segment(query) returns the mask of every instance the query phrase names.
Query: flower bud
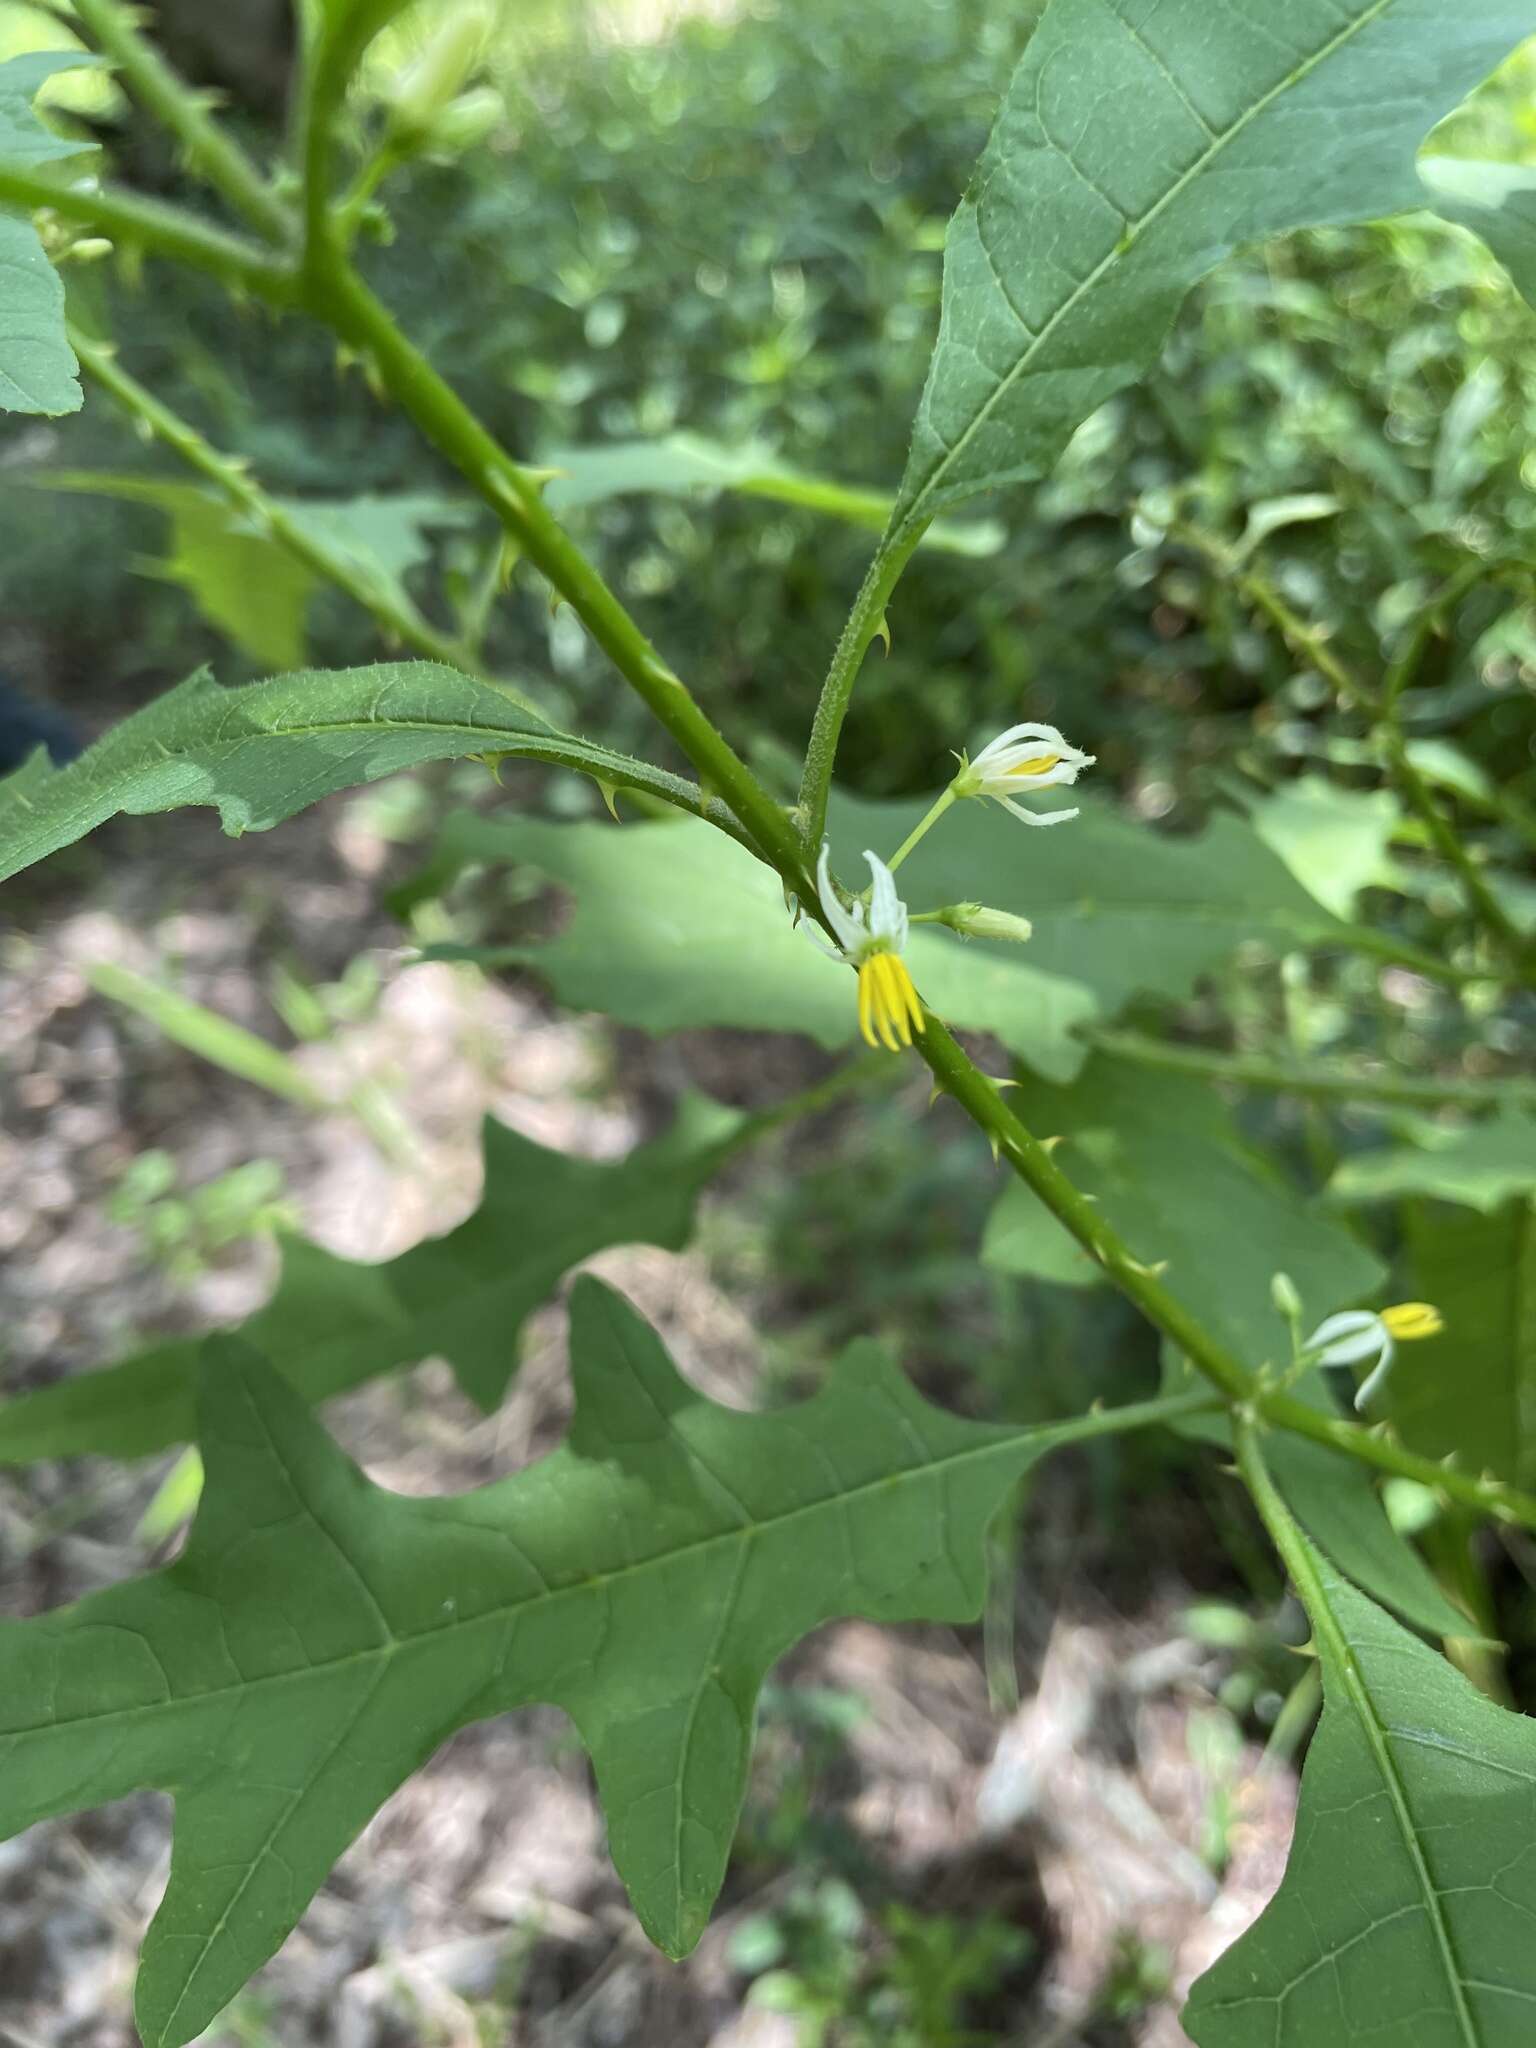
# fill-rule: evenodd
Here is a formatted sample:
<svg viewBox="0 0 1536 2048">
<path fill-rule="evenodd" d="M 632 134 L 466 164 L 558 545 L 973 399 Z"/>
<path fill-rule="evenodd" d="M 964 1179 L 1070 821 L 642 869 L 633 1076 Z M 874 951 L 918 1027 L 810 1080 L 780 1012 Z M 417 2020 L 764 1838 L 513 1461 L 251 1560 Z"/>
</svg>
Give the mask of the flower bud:
<svg viewBox="0 0 1536 2048">
<path fill-rule="evenodd" d="M 1032 924 L 1027 918 L 975 903 L 952 905 L 943 920 L 961 935 L 1022 943 L 1032 937 Z"/>
<path fill-rule="evenodd" d="M 484 141 L 500 127 L 506 118 L 505 100 L 496 87 L 486 84 L 459 95 L 434 120 L 425 138 L 426 152 L 435 157 L 459 157 Z"/>
<path fill-rule="evenodd" d="M 1270 1288 L 1272 1302 L 1276 1310 L 1290 1322 L 1298 1321 L 1302 1313 L 1302 1302 L 1293 1280 L 1284 1271 L 1277 1271 L 1272 1277 Z"/>
<path fill-rule="evenodd" d="M 395 77 L 386 93 L 391 105 L 388 130 L 392 140 L 399 145 L 424 143 L 430 139 L 439 119 L 463 91 L 480 60 L 492 26 L 490 10 L 481 4 L 459 4 L 452 8 Z"/>
</svg>

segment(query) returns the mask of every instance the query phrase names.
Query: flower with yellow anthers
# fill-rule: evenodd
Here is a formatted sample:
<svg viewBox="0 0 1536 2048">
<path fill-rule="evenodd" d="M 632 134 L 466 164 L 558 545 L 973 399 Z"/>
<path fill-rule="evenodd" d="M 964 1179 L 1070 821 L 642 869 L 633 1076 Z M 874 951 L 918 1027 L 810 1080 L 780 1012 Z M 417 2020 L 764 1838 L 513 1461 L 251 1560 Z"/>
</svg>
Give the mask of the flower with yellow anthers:
<svg viewBox="0 0 1536 2048">
<path fill-rule="evenodd" d="M 913 1033 L 923 1031 L 923 1012 L 909 971 L 902 956 L 908 938 L 908 911 L 898 895 L 890 869 L 871 851 L 864 854 L 872 875 L 868 906 L 856 900 L 850 908 L 841 903 L 830 877 L 828 848 L 824 845 L 817 865 L 817 886 L 822 910 L 843 957 L 857 969 L 859 1021 L 862 1035 L 871 1048 L 882 1042 L 891 1052 L 913 1043 Z"/>
<path fill-rule="evenodd" d="M 1074 784 L 1082 768 L 1093 765 L 1096 757 L 1086 755 L 1069 744 L 1056 727 L 1039 723 L 1023 723 L 1006 729 L 970 762 L 962 755 L 960 769 L 949 786 L 956 797 L 990 797 L 1031 826 L 1050 826 L 1079 816 L 1076 808 L 1034 815 L 1015 799 L 1053 785 Z"/>
<path fill-rule="evenodd" d="M 1410 1302 L 1391 1306 L 1378 1312 L 1361 1310 L 1340 1312 L 1325 1318 L 1305 1344 L 1304 1351 L 1319 1366 L 1343 1366 L 1372 1361 L 1372 1369 L 1358 1389 L 1355 1399 L 1356 1410 L 1363 1410 L 1392 1367 L 1397 1343 L 1420 1340 L 1439 1334 L 1445 1326 L 1439 1311 L 1428 1303 Z"/>
</svg>

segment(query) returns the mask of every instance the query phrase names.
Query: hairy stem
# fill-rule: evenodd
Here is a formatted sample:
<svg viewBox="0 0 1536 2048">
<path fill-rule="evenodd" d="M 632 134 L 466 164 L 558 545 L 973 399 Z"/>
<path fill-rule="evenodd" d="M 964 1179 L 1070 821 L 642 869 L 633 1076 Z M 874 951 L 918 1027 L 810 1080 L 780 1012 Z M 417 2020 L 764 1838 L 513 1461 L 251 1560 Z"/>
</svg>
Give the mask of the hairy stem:
<svg viewBox="0 0 1536 2048">
<path fill-rule="evenodd" d="M 1426 781 L 1411 759 L 1397 720 L 1395 698 L 1375 692 L 1332 652 L 1325 633 L 1299 617 L 1265 579 L 1250 570 L 1237 578 L 1238 588 L 1271 620 L 1294 651 L 1310 662 L 1334 686 L 1343 702 L 1372 720 L 1387 772 L 1411 812 L 1421 821 L 1437 853 L 1456 874 L 1470 913 L 1509 963 L 1528 979 L 1533 970 L 1533 947 L 1496 898 L 1458 834 L 1444 816 Z"/>
<path fill-rule="evenodd" d="M 110 349 L 88 339 L 71 325 L 70 340 L 83 371 L 143 427 L 219 490 L 226 501 L 246 515 L 258 532 L 264 532 L 315 574 L 337 586 L 369 613 L 388 634 L 434 660 L 474 675 L 526 710 L 538 713 L 538 707 L 520 691 L 480 670 L 460 644 L 431 625 L 410 602 L 368 577 L 356 561 L 300 525 L 254 481 L 242 463 L 218 450 L 120 366 Z"/>
<path fill-rule="evenodd" d="M 496 513 L 521 550 L 571 606 L 596 641 L 698 770 L 702 781 L 725 801 L 758 849 L 806 905 L 814 904 L 814 890 L 790 816 L 766 791 L 717 730 L 599 574 L 544 505 L 538 480 L 512 459 L 426 359 L 401 333 L 390 315 L 348 264 L 333 251 L 330 260 L 306 273 L 307 302 L 342 338 L 371 358 L 384 387 Z"/>
<path fill-rule="evenodd" d="M 1536 1109 L 1536 1082 L 1521 1076 L 1484 1080 L 1422 1076 L 1395 1077 L 1338 1064 L 1305 1064 L 1173 1043 L 1128 1030 L 1092 1028 L 1081 1035 L 1099 1050 L 1153 1069 L 1190 1074 L 1243 1086 L 1319 1100 L 1373 1101 L 1429 1108 L 1444 1106 L 1486 1111 L 1516 1105 Z"/>
<path fill-rule="evenodd" d="M 810 858 L 814 861 L 825 834 L 825 821 L 839 738 L 863 657 L 884 623 L 886 606 L 904 568 L 926 530 L 927 521 L 917 521 L 882 543 L 869 569 L 840 638 L 817 705 L 804 766 L 798 806 L 803 843 Z"/>
<path fill-rule="evenodd" d="M 66 182 L 9 165 L 0 167 L 0 205 L 31 210 L 47 209 L 61 218 L 84 225 L 122 245 L 176 261 L 216 277 L 238 295 L 250 295 L 279 306 L 294 302 L 296 276 L 290 267 L 247 240 L 210 226 L 177 206 L 122 191 Z"/>
<path fill-rule="evenodd" d="M 988 1136 L 1015 1174 L 1038 1196 L 1115 1285 L 1232 1405 L 1251 1408 L 1272 1422 L 1382 1470 L 1413 1479 L 1483 1513 L 1536 1528 L 1536 1499 L 1492 1479 L 1477 1479 L 1406 1450 L 1376 1432 L 1323 1413 L 1254 1374 L 1221 1346 L 1162 1284 L 1156 1271 L 1133 1255 L 1096 1206 L 1056 1167 L 1046 1146 L 1033 1137 L 993 1082 L 976 1068 L 943 1025 L 930 1014 L 917 1044 L 938 1085 L 957 1101 Z"/>
<path fill-rule="evenodd" d="M 134 98 L 179 141 L 188 167 L 218 193 L 259 233 L 281 248 L 292 244 L 298 223 L 255 164 L 210 116 L 208 98 L 181 79 L 136 25 L 135 11 L 116 0 L 74 0 L 74 14 L 96 48 L 111 58 L 119 76 Z"/>
</svg>

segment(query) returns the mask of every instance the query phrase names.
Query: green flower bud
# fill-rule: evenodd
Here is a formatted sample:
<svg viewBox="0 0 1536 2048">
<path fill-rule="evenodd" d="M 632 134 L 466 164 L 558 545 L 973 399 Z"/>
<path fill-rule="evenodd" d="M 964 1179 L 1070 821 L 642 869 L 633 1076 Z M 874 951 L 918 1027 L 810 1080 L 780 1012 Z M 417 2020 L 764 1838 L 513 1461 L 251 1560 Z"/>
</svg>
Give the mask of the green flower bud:
<svg viewBox="0 0 1536 2048">
<path fill-rule="evenodd" d="M 462 92 L 480 60 L 492 27 L 490 8 L 472 3 L 455 5 L 396 76 L 386 94 L 390 102 L 389 137 L 397 144 L 428 141 L 439 119 Z"/>
<path fill-rule="evenodd" d="M 506 116 L 505 100 L 499 90 L 487 84 L 458 95 L 434 120 L 425 138 L 428 154 L 452 157 L 462 155 L 483 141 L 501 126 Z"/>
<path fill-rule="evenodd" d="M 1032 924 L 1027 918 L 976 903 L 952 905 L 944 921 L 962 935 L 1014 942 L 1025 942 L 1032 937 Z"/>
</svg>

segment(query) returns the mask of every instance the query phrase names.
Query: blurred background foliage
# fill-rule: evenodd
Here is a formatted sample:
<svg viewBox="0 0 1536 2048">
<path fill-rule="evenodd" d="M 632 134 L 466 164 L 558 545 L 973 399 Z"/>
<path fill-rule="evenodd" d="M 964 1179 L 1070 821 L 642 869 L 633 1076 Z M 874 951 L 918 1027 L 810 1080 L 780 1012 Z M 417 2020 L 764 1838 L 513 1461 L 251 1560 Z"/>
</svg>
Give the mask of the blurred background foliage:
<svg viewBox="0 0 1536 2048">
<path fill-rule="evenodd" d="M 701 464 L 770 466 L 875 492 L 895 489 L 937 319 L 943 232 L 1036 13 L 1018 0 L 744 0 L 730 7 L 522 0 L 495 14 L 458 103 L 367 202 L 366 269 L 416 340 L 514 450 L 563 469 L 571 526 L 716 719 L 772 783 L 790 790 L 820 679 L 873 544 L 870 532 L 810 506 L 694 483 Z M 1390 880 L 1406 936 L 1442 945 L 1455 895 L 1419 887 L 1415 835 L 1389 799 L 1341 814 L 1310 772 L 1364 798 L 1380 781 L 1358 726 L 1205 560 L 1168 535 L 1175 508 L 1229 539 L 1262 533 L 1266 571 L 1291 604 L 1372 675 L 1448 577 L 1472 583 L 1414 683 L 1404 719 L 1475 820 L 1491 787 L 1536 814 L 1536 617 L 1521 585 L 1476 574 L 1536 541 L 1536 349 L 1531 312 L 1470 234 L 1420 216 L 1296 238 L 1225 265 L 1183 308 L 1155 375 L 1087 421 L 1049 481 L 981 508 L 969 551 L 920 551 L 892 606 L 890 655 L 869 662 L 844 737 L 842 776 L 871 797 L 931 791 L 955 749 L 1024 716 L 1060 723 L 1137 815 L 1177 832 L 1271 793 L 1261 830 L 1346 917 L 1365 889 Z M 1117 1299 L 981 1268 L 975 1256 L 996 1191 L 975 1136 L 902 1100 L 875 1103 L 707 1211 L 703 1251 L 727 1292 L 760 1303 L 771 1378 L 798 1388 L 854 1334 L 888 1333 L 932 1391 L 993 1413 L 1038 1416 L 1142 1391 L 1156 1366 L 1153 1336 Z M 194 275 L 106 260 L 73 269 L 80 306 L 119 340 L 127 367 L 286 500 L 344 501 L 426 614 L 581 729 L 659 759 L 656 736 L 571 617 L 502 557 L 489 522 L 420 439 L 311 328 L 230 303 Z M 334 591 L 286 588 L 238 554 L 211 563 L 195 509 L 121 484 L 124 475 L 186 483 L 93 392 L 78 419 L 0 425 L 0 476 L 69 491 L 0 490 L 0 672 L 92 734 L 207 659 L 226 682 L 270 671 L 263 644 L 329 668 L 379 655 L 374 621 Z M 813 2039 L 960 2040 L 991 1985 L 1033 1967 L 1001 1923 L 914 1919 L 900 1901 L 853 1898 L 841 1849 L 772 1837 L 786 1797 L 777 1783 L 741 1853 L 802 1866 L 795 1890 L 742 1928 L 734 1965 Z M 1520 1013 L 1486 1004 L 1469 1054 L 1465 1011 L 1424 982 L 1390 988 L 1375 962 L 1311 963 L 1239 960 L 1185 1015 L 1300 1052 L 1364 1047 L 1413 1067 L 1518 1053 Z M 1181 1444 L 1106 1448 L 1091 1475 L 1098 1506 L 1185 1473 L 1191 1497 L 1169 1525 L 1185 1577 L 1232 1629 L 1249 1625 L 1219 1602 L 1279 1590 L 1240 1510 Z M 268 1163 L 194 1191 L 151 1149 L 118 1188 L 116 1214 L 171 1271 L 190 1271 L 287 1215 L 287 1189 Z M 265 154 L 280 149 L 286 10 L 224 1 L 214 35 L 199 5 L 160 7 L 167 37 L 192 71 L 238 95 L 232 114 Z M 1383 1129 L 1268 1096 L 1243 1103 L 1242 1131 L 1316 1186 Z M 1536 161 L 1536 56 L 1522 52 L 1435 140 L 1454 153 Z M 1514 1647 L 1515 1690 L 1536 1665 L 1536 1601 L 1451 1520 L 1435 1562 Z M 176 189 L 180 176 L 100 74 L 50 84 L 59 119 L 86 123 L 138 182 Z M 355 108 L 360 136 L 383 133 L 442 0 L 379 44 Z M 494 795 L 478 768 L 361 798 L 383 839 L 428 839 L 442 789 Z M 1243 1641 L 1226 1706 L 1268 1734 L 1283 1713 L 1274 1640 Z M 3 0 L 0 57 L 61 38 L 54 15 Z M 817 1778 L 822 1737 L 780 1703 L 782 1775 Z M 1095 1562 L 1141 1569 L 1147 1533 L 1112 1512 L 1095 1536 Z M 726 1095 L 761 1047 L 714 1054 L 686 1040 L 681 1064 Z M 593 1092 L 640 1069 L 627 1034 L 613 1034 Z M 502 934 L 524 878 L 503 890 L 467 938 Z M 1125 2010 L 1157 1997 L 1156 1970 L 1127 1962 Z M 1354 1226 L 1390 1258 L 1399 1223 L 1376 1209 Z M 599 799 L 566 777 L 549 796 L 567 814 Z M 1499 885 L 1536 917 L 1536 891 L 1512 872 Z M 249 40 L 237 65 L 220 41 L 231 20 Z"/>
<path fill-rule="evenodd" d="M 894 488 L 936 318 L 943 229 L 1032 17 L 1016 0 L 780 0 L 704 15 L 550 3 L 502 10 L 469 86 L 476 146 L 431 141 L 379 193 L 370 268 L 412 332 L 504 438 L 530 458 L 685 433 L 851 485 Z M 1255 506 L 1320 493 L 1337 509 L 1273 535 L 1265 559 L 1289 598 L 1371 665 L 1442 577 L 1536 524 L 1528 477 L 1536 385 L 1528 312 L 1479 243 L 1426 217 L 1300 238 L 1226 266 L 1184 309 L 1156 376 L 1085 423 L 1056 476 L 1009 499 L 996 553 L 919 555 L 894 608 L 894 646 L 855 698 L 844 772 L 872 794 L 930 788 L 954 744 L 1029 713 L 1065 724 L 1153 818 L 1208 800 L 1234 762 L 1268 780 L 1337 742 L 1326 695 L 1191 556 L 1132 529 L 1135 499 L 1189 486 L 1205 523 L 1236 535 Z M 864 531 L 791 506 L 689 489 L 614 496 L 572 512 L 578 532 L 712 710 L 782 779 L 870 545 Z M 299 322 L 278 326 L 163 265 L 142 281 L 98 263 L 84 275 L 137 373 L 284 496 L 441 492 L 446 481 L 431 451 Z M 159 513 L 82 498 L 56 519 L 14 490 L 0 510 L 0 548 L 27 606 L 6 656 L 25 681 L 93 720 L 211 656 L 231 681 L 252 663 L 197 620 L 182 591 L 139 573 L 166 553 Z M 1528 608 L 1491 589 L 1465 608 L 1410 709 L 1416 733 L 1446 731 L 1532 796 L 1536 636 Z M 568 615 L 550 615 L 528 587 L 491 611 L 486 660 L 552 694 L 559 710 L 634 746 L 649 738 Z M 9 461 L 105 471 L 157 467 L 103 404 L 62 430 L 10 428 Z M 459 625 L 486 581 L 491 534 L 476 520 L 438 533 L 412 587 L 439 623 Z M 1446 147 L 1499 156 L 1536 150 L 1525 57 L 1451 123 Z M 308 649 L 318 664 L 365 658 L 377 646 L 371 623 L 335 597 L 312 604 Z M 379 127 L 432 17 L 414 14 L 375 57 L 358 121 Z M 54 87 L 111 133 L 122 113 L 99 79 Z M 35 9 L 8 4 L 0 34 L 40 33 Z"/>
</svg>

